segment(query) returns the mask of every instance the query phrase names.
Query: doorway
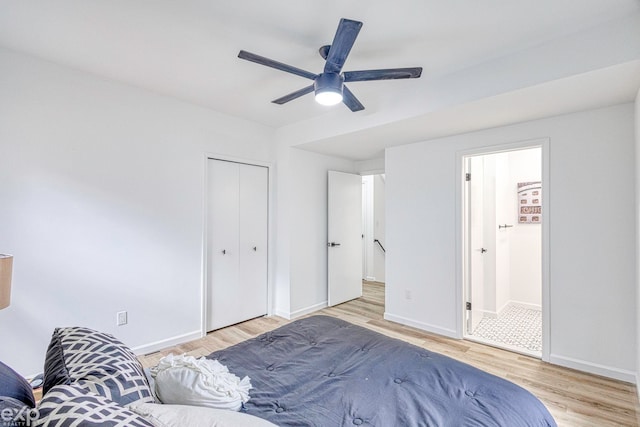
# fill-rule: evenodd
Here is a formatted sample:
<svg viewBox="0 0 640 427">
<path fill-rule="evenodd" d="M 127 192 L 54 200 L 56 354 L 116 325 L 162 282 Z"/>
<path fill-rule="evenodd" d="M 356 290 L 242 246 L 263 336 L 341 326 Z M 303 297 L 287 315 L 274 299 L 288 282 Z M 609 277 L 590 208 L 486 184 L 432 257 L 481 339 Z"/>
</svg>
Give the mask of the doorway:
<svg viewBox="0 0 640 427">
<path fill-rule="evenodd" d="M 384 301 L 385 259 L 384 235 L 385 231 L 385 174 L 362 175 L 333 171 L 328 171 L 328 305 L 333 306 L 352 299 L 363 297 L 369 300 Z"/>
<path fill-rule="evenodd" d="M 363 254 L 362 273 L 362 280 L 368 282 L 376 282 L 384 284 L 385 280 L 385 258 L 386 254 L 385 239 L 385 205 L 386 195 L 385 188 L 386 180 L 384 174 L 362 176 L 362 183 L 363 187 L 362 196 L 362 250 Z"/>
<path fill-rule="evenodd" d="M 542 251 L 543 226 L 542 146 L 535 146 L 506 151 L 482 153 L 463 156 L 464 172 L 463 210 L 464 282 L 464 338 L 486 344 L 540 358 L 543 350 L 543 280 Z"/>
</svg>

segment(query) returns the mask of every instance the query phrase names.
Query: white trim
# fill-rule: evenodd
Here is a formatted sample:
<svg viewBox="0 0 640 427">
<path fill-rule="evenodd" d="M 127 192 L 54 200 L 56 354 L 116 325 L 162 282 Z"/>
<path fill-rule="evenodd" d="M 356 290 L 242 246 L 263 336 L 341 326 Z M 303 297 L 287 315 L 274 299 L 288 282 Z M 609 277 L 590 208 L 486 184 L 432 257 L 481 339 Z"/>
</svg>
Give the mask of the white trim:
<svg viewBox="0 0 640 427">
<path fill-rule="evenodd" d="M 374 175 L 362 177 L 363 186 L 362 189 L 362 217 L 363 221 L 362 228 L 363 240 L 362 238 L 363 256 L 363 280 L 375 280 L 371 274 L 374 269 L 374 213 Z"/>
<path fill-rule="evenodd" d="M 464 338 L 469 341 L 475 342 L 504 350 L 506 350 L 527 356 L 532 357 L 539 359 L 541 358 L 540 352 L 530 350 L 520 347 L 508 344 L 500 343 L 498 344 L 494 341 L 476 336 L 470 335 Z"/>
<path fill-rule="evenodd" d="M 505 308 L 509 305 L 513 305 L 519 307 L 532 310 L 542 311 L 542 306 L 539 304 L 535 304 L 511 300 L 506 304 L 504 308 Z"/>
<path fill-rule="evenodd" d="M 152 353 L 187 342 L 196 340 L 201 338 L 201 334 L 199 330 L 195 331 L 184 334 L 161 340 L 140 346 L 135 347 L 131 349 L 136 355 L 142 355 Z"/>
<path fill-rule="evenodd" d="M 294 311 L 290 313 L 288 319 L 294 319 L 325 308 L 329 306 L 328 305 L 327 300 L 323 302 L 319 303 L 305 308 Z"/>
<path fill-rule="evenodd" d="M 540 304 L 535 304 L 517 301 L 509 300 L 500 308 L 496 311 L 488 310 L 478 310 L 482 313 L 483 317 L 496 318 L 500 317 L 503 313 L 505 309 L 506 309 L 510 306 L 514 306 L 532 310 L 542 311 L 542 308 Z"/>
<path fill-rule="evenodd" d="M 274 315 L 274 283 L 272 276 L 275 271 L 275 250 L 275 220 L 274 222 L 275 214 L 274 171 L 274 166 L 272 162 L 263 161 L 252 159 L 242 158 L 215 153 L 205 152 L 203 156 L 202 206 L 202 239 L 201 278 L 201 326 L 199 338 L 206 336 L 207 332 L 207 282 L 208 278 L 207 267 L 208 269 L 207 261 L 208 257 L 207 250 L 207 229 L 208 183 L 208 160 L 220 160 L 256 166 L 266 167 L 268 172 L 268 194 L 267 243 L 268 247 L 267 252 L 267 316 Z"/>
<path fill-rule="evenodd" d="M 549 196 L 551 187 L 550 172 L 550 139 L 545 137 L 541 144 L 542 150 L 542 184 L 543 188 L 542 195 L 542 206 L 541 245 L 541 262 L 542 270 L 541 274 L 542 286 L 541 304 L 542 318 L 542 361 L 549 361 L 552 348 L 550 337 L 551 335 L 551 318 L 550 277 L 550 219 L 551 205 Z"/>
<path fill-rule="evenodd" d="M 467 172 L 467 165 L 465 160 L 465 156 L 461 153 L 456 153 L 455 176 L 455 252 L 456 254 L 455 261 L 455 294 L 453 312 L 455 315 L 455 326 L 456 334 L 454 338 L 459 339 L 463 339 L 467 328 L 466 308 L 462 306 L 467 303 L 467 278 L 464 271 L 468 271 L 466 265 L 468 258 L 465 252 L 468 243 L 465 242 L 466 216 L 463 211 L 465 208 L 465 183 L 466 181 L 464 177 Z"/>
<path fill-rule="evenodd" d="M 273 167 L 273 163 L 271 162 L 239 157 L 225 155 L 217 153 L 209 152 L 204 152 L 205 160 L 210 159 L 226 161 L 245 164 L 250 165 L 260 166 L 269 168 Z"/>
<path fill-rule="evenodd" d="M 541 274 L 542 284 L 542 360 L 549 362 L 551 349 L 550 336 L 550 270 L 549 266 L 550 240 L 550 233 L 549 214 L 551 210 L 549 194 L 550 194 L 550 175 L 549 171 L 550 153 L 550 141 L 549 137 L 545 137 L 505 144 L 486 146 L 456 152 L 455 183 L 456 207 L 455 211 L 456 267 L 455 279 L 457 284 L 454 310 L 456 314 L 456 338 L 461 339 L 465 337 L 465 310 L 464 305 L 465 301 L 464 264 L 464 216 L 462 211 L 464 207 L 464 159 L 469 156 L 499 153 L 537 147 L 541 147 L 541 177 L 543 190 L 542 195 L 542 250 L 542 270 Z"/>
<path fill-rule="evenodd" d="M 459 338 L 456 330 L 441 327 L 417 321 L 400 316 L 395 315 L 385 312 L 384 315 L 384 319 L 397 323 L 412 327 L 436 334 L 452 338 Z"/>
<path fill-rule="evenodd" d="M 284 319 L 291 320 L 291 313 L 284 311 L 276 309 L 273 314 L 273 315 L 284 318 Z"/>
<path fill-rule="evenodd" d="M 375 277 L 376 276 L 367 276 L 366 275 L 365 280 L 371 282 L 375 282 L 377 281 Z"/>
<path fill-rule="evenodd" d="M 640 399 L 640 375 L 637 371 L 635 375 L 636 392 L 639 399 Z"/>
<path fill-rule="evenodd" d="M 370 169 L 359 171 L 358 174 L 364 177 L 366 176 L 377 175 L 384 175 L 385 173 L 385 169 L 383 168 L 377 168 L 375 169 Z"/>
<path fill-rule="evenodd" d="M 478 310 L 482 315 L 483 318 L 486 317 L 494 319 L 497 319 L 505 307 L 504 307 L 497 312 L 495 311 L 485 310 Z"/>
<path fill-rule="evenodd" d="M 558 365 L 606 377 L 611 378 L 630 383 L 634 383 L 637 377 L 637 373 L 623 369 L 615 368 L 586 361 L 558 355 L 554 354 L 550 354 L 549 362 Z"/>
<path fill-rule="evenodd" d="M 506 308 L 510 305 L 511 301 L 509 299 L 505 304 L 496 311 L 496 315 L 499 316 L 501 315 Z"/>
<path fill-rule="evenodd" d="M 375 169 L 360 171 L 357 173 L 361 175 L 361 176 L 380 175 L 386 174 L 385 173 L 385 169 L 381 168 L 377 168 L 379 169 Z"/>
</svg>

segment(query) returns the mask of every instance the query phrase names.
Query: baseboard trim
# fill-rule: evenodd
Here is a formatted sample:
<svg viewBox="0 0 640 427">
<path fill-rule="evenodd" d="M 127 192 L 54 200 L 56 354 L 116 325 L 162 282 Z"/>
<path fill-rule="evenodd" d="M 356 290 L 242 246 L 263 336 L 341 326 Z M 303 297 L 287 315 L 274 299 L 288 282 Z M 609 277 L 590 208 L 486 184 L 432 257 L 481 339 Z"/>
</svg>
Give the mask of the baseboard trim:
<svg viewBox="0 0 640 427">
<path fill-rule="evenodd" d="M 284 311 L 280 310 L 274 310 L 274 315 L 280 317 L 285 318 L 283 319 L 291 320 L 291 313 L 289 312 Z"/>
<path fill-rule="evenodd" d="M 541 311 L 542 309 L 541 305 L 537 304 L 533 304 L 524 302 L 516 301 L 511 300 L 507 305 L 512 305 L 528 309 L 536 310 Z"/>
<path fill-rule="evenodd" d="M 132 348 L 132 351 L 137 355 L 142 355 L 151 353 L 170 347 L 181 344 L 187 342 L 199 339 L 202 337 L 200 330 L 176 336 L 162 340 L 139 346 Z"/>
<path fill-rule="evenodd" d="M 328 306 L 328 303 L 329 302 L 325 301 L 302 309 L 301 309 L 291 312 L 290 315 L 289 319 L 294 319 L 314 312 L 325 308 Z"/>
<path fill-rule="evenodd" d="M 630 371 L 598 364 L 555 354 L 550 354 L 549 358 L 549 362 L 558 365 L 610 378 L 630 383 L 636 383 L 637 379 L 637 373 Z"/>
<path fill-rule="evenodd" d="M 496 311 L 484 310 L 480 310 L 483 316 L 491 318 L 497 318 L 501 316 L 505 309 L 510 306 L 514 306 L 523 308 L 528 309 L 542 311 L 541 305 L 534 304 L 517 301 L 509 300 L 501 307 Z"/>
<path fill-rule="evenodd" d="M 496 317 L 499 317 L 504 311 L 512 302 L 511 300 L 508 300 L 503 306 L 496 310 Z"/>
<path fill-rule="evenodd" d="M 397 323 L 412 327 L 436 334 L 456 339 L 460 338 L 459 337 L 456 331 L 451 329 L 444 328 L 417 321 L 400 316 L 395 315 L 385 312 L 384 315 L 384 319 Z"/>
<path fill-rule="evenodd" d="M 482 310 L 480 310 L 481 313 L 483 317 L 493 318 L 494 319 L 498 318 L 498 313 L 494 311 Z"/>
<path fill-rule="evenodd" d="M 640 399 L 640 375 L 637 371 L 635 376 L 636 384 L 636 392 L 639 399 Z"/>
</svg>

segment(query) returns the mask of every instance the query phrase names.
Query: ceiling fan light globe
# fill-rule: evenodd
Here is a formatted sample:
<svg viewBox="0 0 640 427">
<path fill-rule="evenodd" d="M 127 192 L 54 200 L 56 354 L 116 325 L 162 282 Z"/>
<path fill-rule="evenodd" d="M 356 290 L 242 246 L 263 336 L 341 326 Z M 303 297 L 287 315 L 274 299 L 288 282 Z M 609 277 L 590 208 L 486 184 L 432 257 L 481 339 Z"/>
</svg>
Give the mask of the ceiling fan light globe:
<svg viewBox="0 0 640 427">
<path fill-rule="evenodd" d="M 334 73 L 322 73 L 317 76 L 314 82 L 315 98 L 319 104 L 328 106 L 335 105 L 342 102 L 343 97 L 342 95 L 344 78 L 340 74 Z"/>
<path fill-rule="evenodd" d="M 343 98 L 342 94 L 338 92 L 329 90 L 327 91 L 317 92 L 315 95 L 315 99 L 319 104 L 327 106 L 332 106 L 342 102 Z"/>
</svg>

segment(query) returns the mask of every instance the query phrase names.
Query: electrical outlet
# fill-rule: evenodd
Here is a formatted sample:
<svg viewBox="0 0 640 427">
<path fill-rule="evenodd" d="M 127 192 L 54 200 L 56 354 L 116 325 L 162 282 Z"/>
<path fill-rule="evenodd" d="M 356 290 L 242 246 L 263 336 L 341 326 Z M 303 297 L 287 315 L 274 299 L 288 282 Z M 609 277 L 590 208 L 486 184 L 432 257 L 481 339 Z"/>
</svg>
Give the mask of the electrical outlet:
<svg viewBox="0 0 640 427">
<path fill-rule="evenodd" d="M 406 289 L 405 292 L 405 299 L 410 300 L 412 299 L 412 293 L 410 289 Z"/>
<path fill-rule="evenodd" d="M 127 324 L 128 322 L 128 318 L 127 311 L 119 311 L 121 312 L 117 312 L 117 326 L 122 326 Z"/>
</svg>

